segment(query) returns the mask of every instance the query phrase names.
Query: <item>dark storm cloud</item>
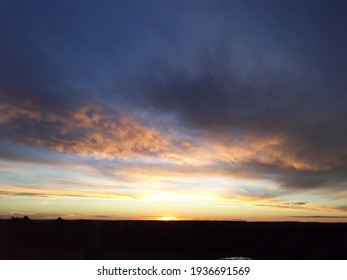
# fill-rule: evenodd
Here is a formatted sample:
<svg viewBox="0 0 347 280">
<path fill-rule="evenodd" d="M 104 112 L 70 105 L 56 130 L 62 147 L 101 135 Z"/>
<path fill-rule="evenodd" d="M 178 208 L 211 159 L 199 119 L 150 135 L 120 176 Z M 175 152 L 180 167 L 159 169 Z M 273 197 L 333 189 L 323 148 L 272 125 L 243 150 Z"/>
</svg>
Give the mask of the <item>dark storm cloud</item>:
<svg viewBox="0 0 347 280">
<path fill-rule="evenodd" d="M 276 182 L 285 189 L 294 189 L 299 190 L 303 189 L 326 188 L 333 188 L 337 191 L 343 191 L 347 185 L 346 167 L 344 166 L 337 168 L 332 168 L 329 170 L 299 170 L 292 167 L 282 167 L 275 164 L 263 164 L 255 162 L 242 164 L 230 167 L 223 167 L 224 173 L 232 176 L 236 176 L 262 179 Z"/>
<path fill-rule="evenodd" d="M 174 113 L 185 125 L 212 135 L 222 134 L 224 142 L 233 145 L 236 139 L 241 144 L 244 140 L 244 135 L 260 135 L 285 139 L 279 146 L 283 157 L 291 156 L 298 162 L 304 162 L 307 166 L 301 170 L 285 167 L 275 162 L 253 169 L 251 162 L 242 166 L 246 172 L 252 172 L 258 169 L 258 176 L 265 174 L 286 186 L 302 188 L 338 185 L 345 188 L 347 165 L 347 112 L 346 108 L 347 102 L 347 57 L 345 51 L 347 47 L 347 36 L 344 28 L 347 24 L 347 20 L 343 13 L 347 11 L 346 4 L 340 1 L 326 2 L 319 1 L 269 2 L 265 1 L 246 8 L 247 4 L 238 6 L 240 13 L 248 16 L 245 21 L 240 20 L 236 26 L 232 19 L 223 21 L 224 32 L 230 32 L 230 41 L 220 40 L 197 50 L 198 62 L 189 68 L 167 67 L 160 75 L 156 73 L 152 79 L 148 73 L 141 86 L 149 100 L 148 104 L 159 111 Z M 322 167 L 311 170 L 308 166 L 317 164 Z M 225 9 L 218 14 L 225 17 L 229 10 Z M 233 40 L 242 42 L 243 50 Z M 279 156 L 278 163 L 283 160 Z"/>
<path fill-rule="evenodd" d="M 187 125 L 194 128 L 209 130 L 222 130 L 227 133 L 234 134 L 246 131 L 267 135 L 284 135 L 290 139 L 286 150 L 293 150 L 301 157 L 312 157 L 315 161 L 329 155 L 331 151 L 335 153 L 337 148 L 345 148 L 344 144 L 347 139 L 346 124 L 343 120 L 347 118 L 345 107 L 347 98 L 345 94 L 346 87 L 342 86 L 338 89 L 334 89 L 335 83 L 330 86 L 321 84 L 323 77 L 317 76 L 316 85 L 307 84 L 303 75 L 300 81 L 296 78 L 267 71 L 265 66 L 264 73 L 260 73 L 259 81 L 240 81 L 237 76 L 232 73 L 228 76 L 204 72 L 197 76 L 193 77 L 187 73 L 176 72 L 167 74 L 163 82 L 154 82 L 148 85 L 148 95 L 154 107 L 163 111 L 175 113 Z M 213 70 L 215 62 L 209 61 L 205 68 Z M 306 149 L 309 144 L 311 152 Z M 343 154 L 339 156 L 347 156 Z"/>
<path fill-rule="evenodd" d="M 163 70 L 160 79 L 150 79 L 149 75 L 146 76 L 145 90 L 156 107 L 179 114 L 187 123 L 201 127 L 220 126 L 231 126 L 244 127 L 261 131 L 283 130 L 300 135 L 305 133 L 312 137 L 321 136 L 323 130 L 328 129 L 325 134 L 330 138 L 340 138 L 340 133 L 345 124 L 341 121 L 346 115 L 344 108 L 346 101 L 345 91 L 347 82 L 342 78 L 346 72 L 346 56 L 344 50 L 347 45 L 347 36 L 344 31 L 347 21 L 343 14 L 344 5 L 335 7 L 331 4 L 326 4 L 330 7 L 327 11 L 325 6 L 319 2 L 300 1 L 300 5 L 266 3 L 253 7 L 252 12 L 244 8 L 243 13 L 250 13 L 254 16 L 252 25 L 246 22 L 239 22 L 240 26 L 236 26 L 236 30 L 230 31 L 226 28 L 236 25 L 232 20 L 225 20 L 225 33 L 230 32 L 230 40 L 222 39 L 195 50 L 199 61 L 189 68 Z M 241 36 L 240 32 L 244 32 L 242 39 L 235 36 L 236 40 L 243 40 L 245 50 L 241 50 L 233 40 L 233 35 Z M 251 64 L 251 69 L 245 69 L 247 62 Z M 210 34 L 205 34 L 205 39 L 208 40 Z M 249 30 L 257 24 L 259 28 Z M 331 37 L 337 37 L 335 43 Z M 279 53 L 278 57 L 271 51 Z M 325 10 L 325 17 L 321 16 Z M 341 124 L 338 131 L 337 124 Z M 260 8 L 257 14 L 256 8 Z"/>
</svg>

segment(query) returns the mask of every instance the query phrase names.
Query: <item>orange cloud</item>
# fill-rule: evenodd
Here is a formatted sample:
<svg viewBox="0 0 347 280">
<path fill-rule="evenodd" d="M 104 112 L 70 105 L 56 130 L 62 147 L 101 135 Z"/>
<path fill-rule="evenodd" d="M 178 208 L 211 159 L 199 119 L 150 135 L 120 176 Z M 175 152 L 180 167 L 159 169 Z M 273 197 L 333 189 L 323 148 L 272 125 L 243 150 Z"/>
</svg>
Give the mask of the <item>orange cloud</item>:
<svg viewBox="0 0 347 280">
<path fill-rule="evenodd" d="M 36 121 L 43 122 L 60 133 L 54 137 L 40 137 L 40 135 L 25 135 L 26 141 L 36 144 L 47 146 L 60 152 L 73 153 L 84 155 L 91 155 L 96 157 L 107 158 L 117 157 L 122 158 L 155 154 L 166 154 L 170 157 L 175 157 L 174 155 L 170 156 L 173 150 L 178 150 L 172 139 L 156 130 L 132 118 L 120 113 L 116 112 L 115 116 L 105 112 L 102 107 L 91 105 L 83 106 L 65 116 L 54 114 L 44 114 L 38 113 L 30 106 L 26 108 L 4 103 L 0 105 L 1 118 L 0 122 L 6 124 L 20 117 L 24 117 L 28 121 Z M 78 129 L 84 132 L 82 137 L 70 136 L 72 137 L 59 137 L 73 132 Z"/>
<path fill-rule="evenodd" d="M 228 195 L 216 196 L 216 199 L 220 201 L 233 202 L 239 203 L 245 205 L 249 205 L 258 207 L 262 207 L 276 209 L 280 208 L 284 209 L 297 211 L 304 212 L 317 212 L 334 213 L 347 214 L 347 209 L 332 205 L 323 205 L 305 202 L 289 202 L 289 201 L 272 198 L 262 198 L 255 195 L 250 195 L 234 194 L 229 196 Z"/>
<path fill-rule="evenodd" d="M 278 166 L 282 168 L 286 168 L 290 167 L 298 170 L 317 171 L 326 171 L 330 169 L 330 165 L 326 163 L 319 163 L 310 161 L 299 156 L 293 151 L 288 148 L 289 145 L 288 140 L 285 135 L 271 135 L 265 136 L 252 133 L 242 133 L 244 134 L 234 136 L 219 134 L 207 135 L 211 140 L 212 143 L 210 149 L 216 160 L 232 163 L 239 163 L 256 162 L 264 164 L 268 164 Z"/>
<path fill-rule="evenodd" d="M 29 108 L 21 107 L 6 103 L 0 103 L 0 124 L 6 124 L 19 117 L 24 117 L 31 120 L 40 120 L 42 117 L 41 113 L 38 112 Z"/>
<path fill-rule="evenodd" d="M 111 159 L 115 157 L 124 159 L 138 157 L 145 159 L 153 158 L 178 165 L 193 166 L 207 166 L 219 161 L 235 164 L 253 162 L 274 165 L 284 168 L 290 167 L 298 170 L 315 171 L 326 171 L 330 169 L 332 162 L 336 157 L 332 156 L 331 160 L 327 159 L 324 163 L 311 161 L 298 156 L 289 146 L 287 138 L 283 135 L 273 135 L 263 136 L 252 133 L 242 133 L 231 135 L 220 133 L 207 133 L 202 134 L 203 141 L 197 137 L 176 136 L 180 134 L 166 134 L 145 124 L 139 120 L 118 112 L 112 114 L 106 111 L 103 107 L 91 104 L 80 107 L 64 115 L 60 115 L 52 113 L 39 113 L 37 109 L 29 104 L 16 105 L 5 103 L 0 103 L 0 124 L 7 124 L 18 118 L 24 118 L 30 122 L 41 122 L 57 131 L 56 135 L 43 137 L 33 134 L 24 136 L 27 141 L 35 144 L 47 146 L 52 149 L 61 152 L 93 156 L 97 158 Z M 73 133 L 77 131 L 82 132 L 78 137 Z"/>
<path fill-rule="evenodd" d="M 52 148 L 61 152 L 74 153 L 82 155 L 90 155 L 102 158 L 110 158 L 114 157 L 123 158 L 156 154 L 162 154 L 171 149 L 175 149 L 171 139 L 154 129 L 143 124 L 136 120 L 122 114 L 118 114 L 116 118 L 106 113 L 102 112 L 101 108 L 88 106 L 88 107 L 79 108 L 76 112 L 72 112 L 68 118 L 60 118 L 61 124 L 60 131 L 65 134 L 77 129 L 85 129 L 85 135 L 81 138 L 75 138 L 65 141 L 58 141 L 55 143 L 47 142 L 46 145 L 51 145 Z"/>
</svg>

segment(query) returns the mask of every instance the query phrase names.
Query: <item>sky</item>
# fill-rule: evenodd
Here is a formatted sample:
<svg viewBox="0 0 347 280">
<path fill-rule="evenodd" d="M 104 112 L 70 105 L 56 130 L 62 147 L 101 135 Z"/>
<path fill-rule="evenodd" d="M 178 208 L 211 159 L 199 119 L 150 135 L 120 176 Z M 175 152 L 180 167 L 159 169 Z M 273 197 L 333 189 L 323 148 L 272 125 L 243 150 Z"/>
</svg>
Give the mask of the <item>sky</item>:
<svg viewBox="0 0 347 280">
<path fill-rule="evenodd" d="M 269 0 L 191 1 L 170 0 L 164 1 L 73 1 L 0 0 L 0 218 L 28 216 L 34 219 L 54 219 L 60 217 L 68 219 L 161 220 L 219 220 L 347 222 L 347 1 L 294 0 L 288 1 Z"/>
</svg>

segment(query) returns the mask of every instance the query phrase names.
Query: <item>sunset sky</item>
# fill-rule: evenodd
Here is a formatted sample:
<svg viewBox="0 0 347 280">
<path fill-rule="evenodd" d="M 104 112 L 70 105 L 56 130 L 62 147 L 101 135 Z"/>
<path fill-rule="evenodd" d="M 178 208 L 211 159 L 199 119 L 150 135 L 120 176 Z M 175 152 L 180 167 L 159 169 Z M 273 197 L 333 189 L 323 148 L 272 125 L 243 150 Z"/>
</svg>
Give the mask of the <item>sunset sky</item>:
<svg viewBox="0 0 347 280">
<path fill-rule="evenodd" d="M 330 0 L 246 1 L 177 1 L 38 1 L 0 0 L 0 218 L 28 215 L 32 219 L 111 219 L 172 220 L 177 219 L 200 220 L 294 221 L 347 222 L 347 2 Z"/>
</svg>

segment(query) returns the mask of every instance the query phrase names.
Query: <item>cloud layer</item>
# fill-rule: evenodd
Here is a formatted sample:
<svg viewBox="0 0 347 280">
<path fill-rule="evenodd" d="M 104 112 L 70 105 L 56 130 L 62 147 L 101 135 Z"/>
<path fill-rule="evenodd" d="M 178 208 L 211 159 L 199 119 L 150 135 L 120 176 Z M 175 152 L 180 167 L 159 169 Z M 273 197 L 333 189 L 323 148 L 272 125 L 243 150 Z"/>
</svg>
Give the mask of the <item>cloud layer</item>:
<svg viewBox="0 0 347 280">
<path fill-rule="evenodd" d="M 347 66 L 346 4 L 340 1 L 292 1 L 285 3 L 274 1 L 251 2 L 237 1 L 172 1 L 164 4 L 159 1 L 120 3 L 105 0 L 101 6 L 87 0 L 82 7 L 77 1 L 61 1 L 57 3 L 16 1 L 1 3 L 0 35 L 4 42 L 0 50 L 0 158 L 3 167 L 18 163 L 49 164 L 59 169 L 64 164 L 78 165 L 117 182 L 117 186 L 129 182 L 145 182 L 168 191 L 186 189 L 191 194 L 194 183 L 202 194 L 209 193 L 229 199 L 231 195 L 249 203 L 254 198 L 262 204 L 279 208 L 323 209 L 342 211 L 346 205 L 347 169 L 347 84 L 346 80 Z M 10 191 L 10 179 L 3 179 L 1 195 L 40 194 L 31 190 Z M 82 196 L 74 191 L 71 196 Z M 317 201 L 313 208 L 310 200 Z"/>
</svg>

